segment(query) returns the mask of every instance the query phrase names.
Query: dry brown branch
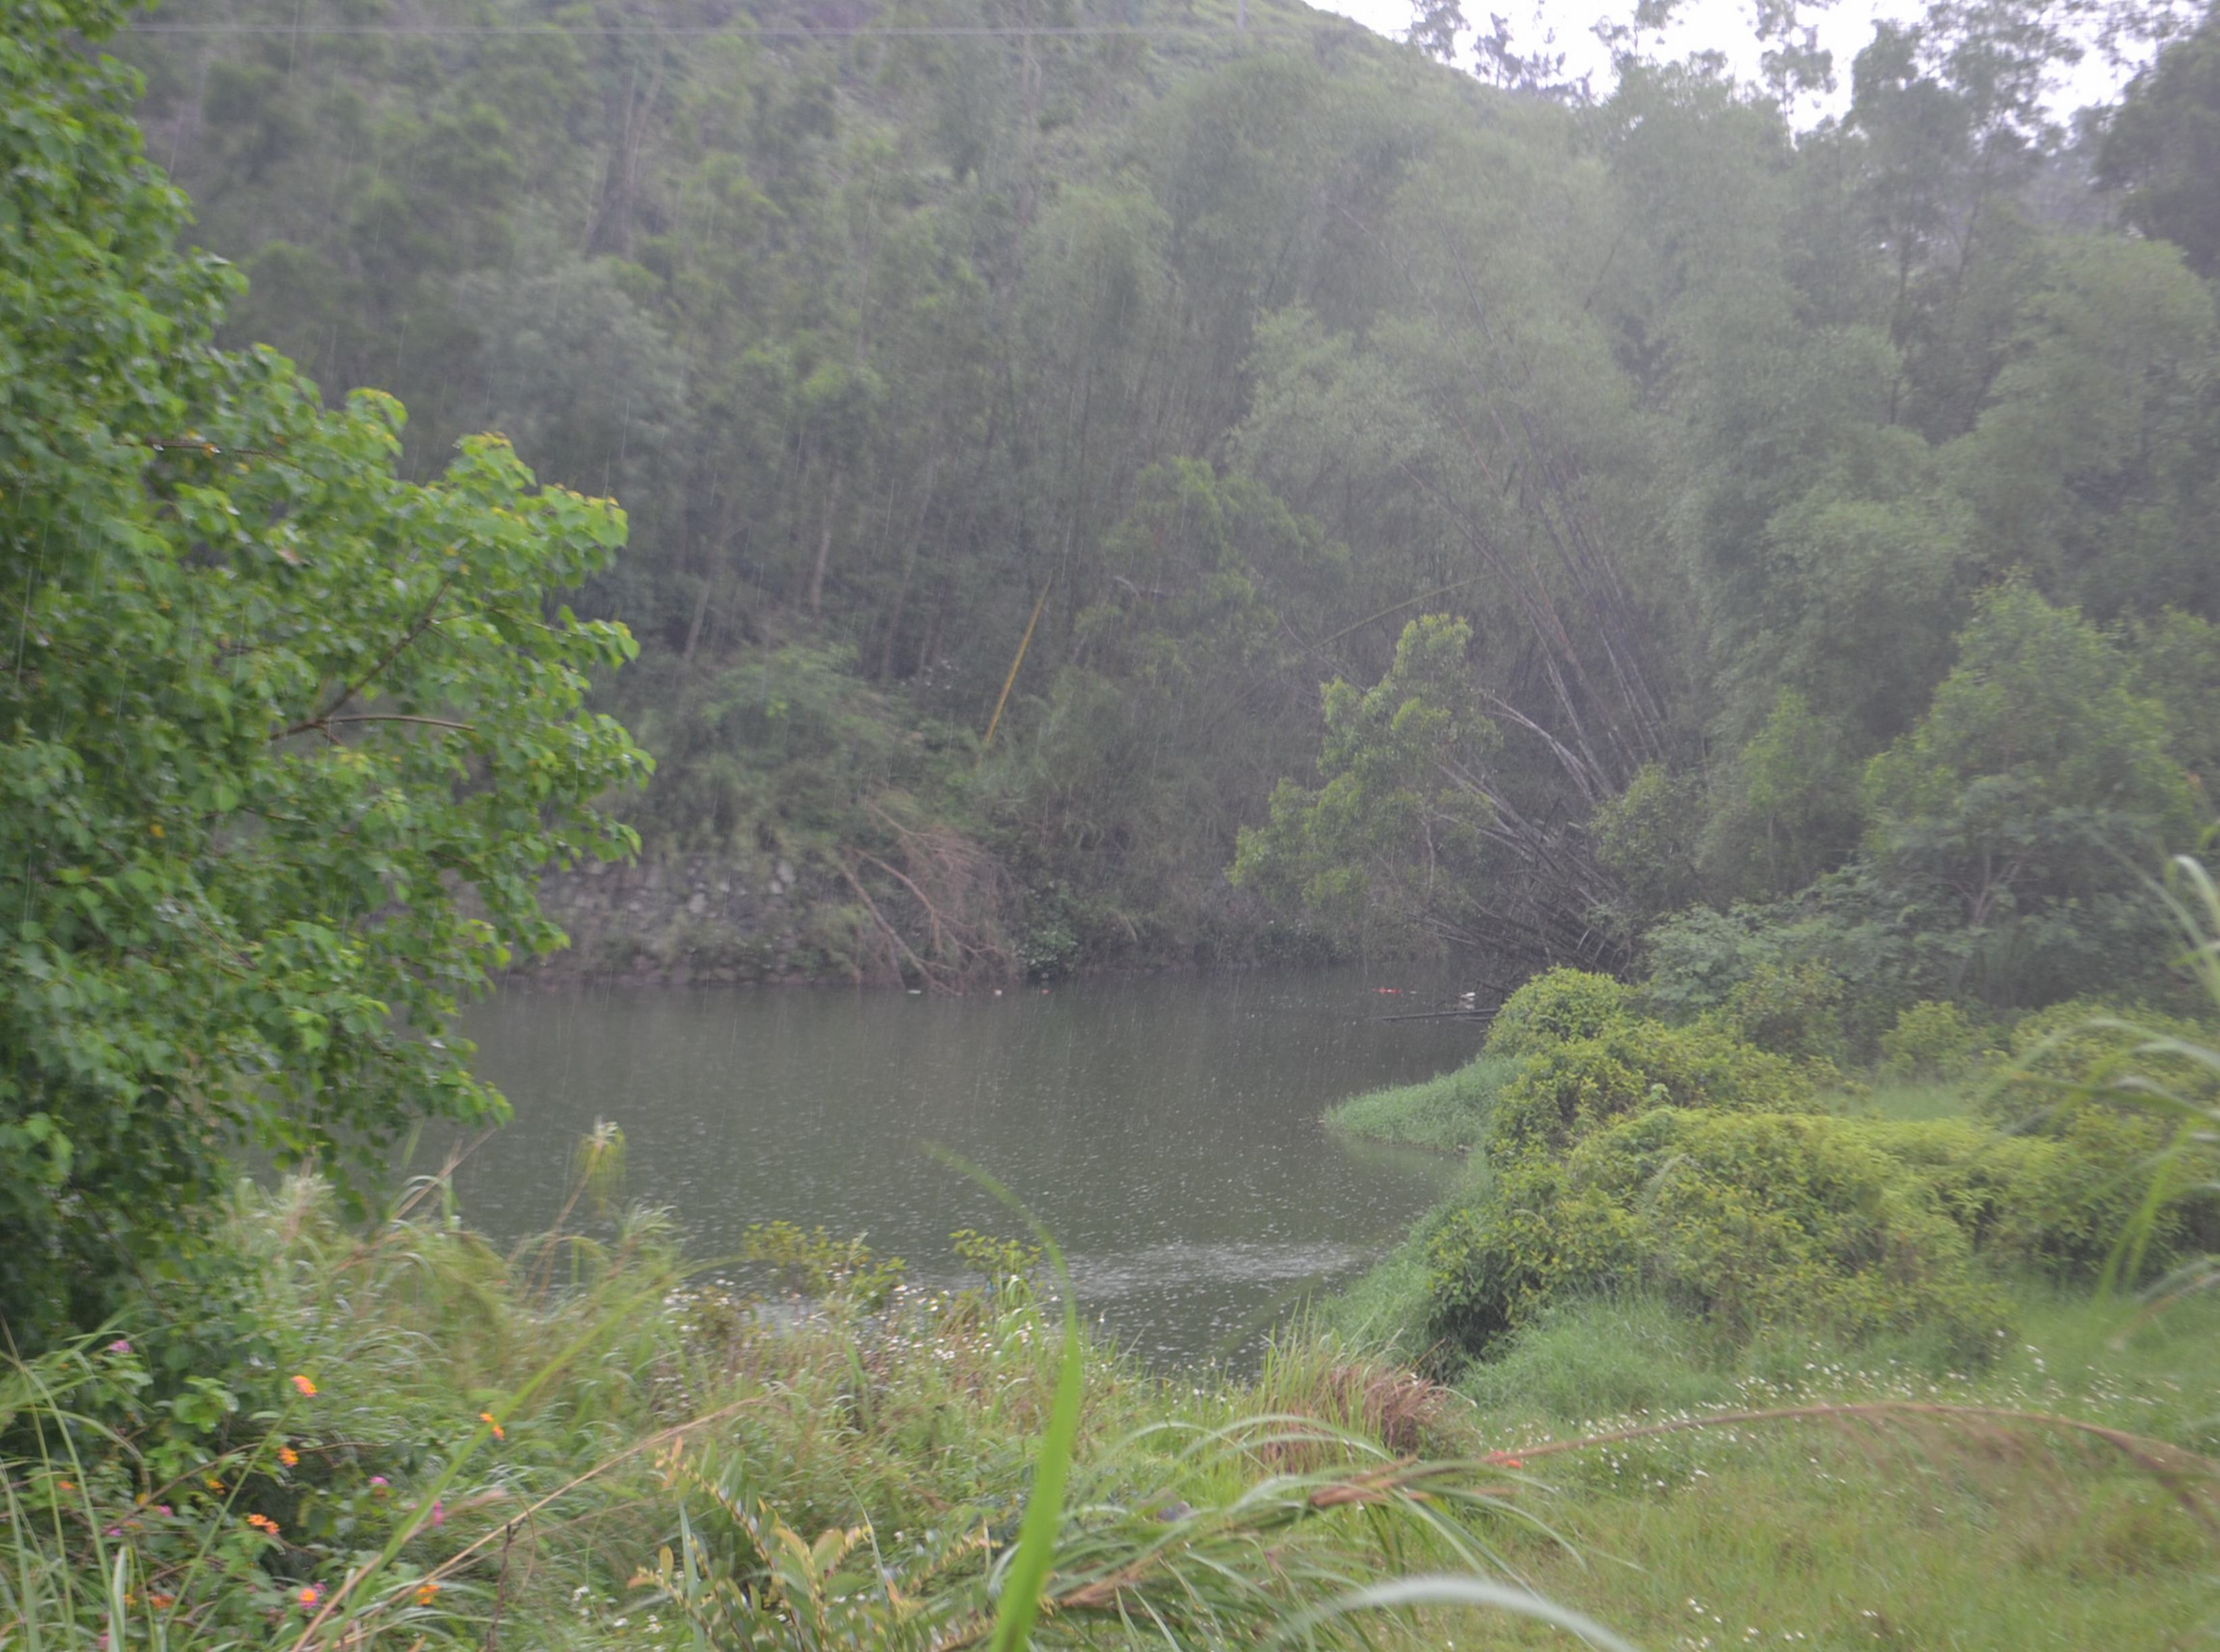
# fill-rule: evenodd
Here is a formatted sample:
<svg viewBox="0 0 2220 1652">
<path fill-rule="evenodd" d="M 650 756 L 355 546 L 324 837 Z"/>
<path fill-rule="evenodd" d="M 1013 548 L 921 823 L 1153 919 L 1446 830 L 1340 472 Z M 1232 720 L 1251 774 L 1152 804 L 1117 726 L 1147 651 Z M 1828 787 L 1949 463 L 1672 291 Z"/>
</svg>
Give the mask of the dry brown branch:
<svg viewBox="0 0 2220 1652">
<path fill-rule="evenodd" d="M 921 924 L 926 938 L 910 952 L 920 966 L 939 972 L 936 984 L 949 991 L 978 981 L 1014 976 L 1020 966 L 1005 930 L 1013 894 L 1007 872 L 987 850 L 962 834 L 944 826 L 907 825 L 881 801 L 873 801 L 867 807 L 893 840 L 881 853 L 860 845 L 843 851 L 851 882 L 859 884 L 866 870 L 890 882 L 870 903 L 885 928 L 901 931 L 905 915 L 889 901 L 914 903 L 916 921 L 906 924 L 913 936 Z"/>
<path fill-rule="evenodd" d="M 887 941 L 914 965 L 929 989 L 946 990 L 928 964 L 920 957 L 888 920 L 857 875 L 853 867 L 844 859 L 839 863 L 842 875 L 864 903 L 869 913 Z"/>
</svg>

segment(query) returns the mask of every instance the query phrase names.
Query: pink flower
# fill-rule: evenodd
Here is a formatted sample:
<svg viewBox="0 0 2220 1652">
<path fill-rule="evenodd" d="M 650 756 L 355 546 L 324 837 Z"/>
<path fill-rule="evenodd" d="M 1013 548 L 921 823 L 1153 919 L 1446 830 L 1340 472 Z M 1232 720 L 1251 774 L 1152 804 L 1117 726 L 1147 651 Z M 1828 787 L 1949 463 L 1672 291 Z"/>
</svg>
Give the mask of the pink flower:
<svg viewBox="0 0 2220 1652">
<path fill-rule="evenodd" d="M 132 1352 L 132 1347 L 128 1339 L 119 1338 L 108 1345 L 106 1351 L 113 1355 L 128 1356 Z"/>
<path fill-rule="evenodd" d="M 435 1499 L 432 1506 L 431 1515 L 431 1524 L 434 1530 L 443 1526 L 445 1518 L 443 1501 Z"/>
</svg>

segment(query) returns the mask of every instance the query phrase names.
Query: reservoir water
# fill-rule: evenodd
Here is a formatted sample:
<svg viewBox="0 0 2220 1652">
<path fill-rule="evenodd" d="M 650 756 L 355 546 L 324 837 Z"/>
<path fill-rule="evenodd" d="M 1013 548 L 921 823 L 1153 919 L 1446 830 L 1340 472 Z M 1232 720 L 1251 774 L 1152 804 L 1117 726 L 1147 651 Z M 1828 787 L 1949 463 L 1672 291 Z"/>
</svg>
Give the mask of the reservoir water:
<svg viewBox="0 0 2220 1652">
<path fill-rule="evenodd" d="M 512 1237 L 544 1229 L 561 1203 L 571 1150 L 599 1118 L 620 1125 L 627 1139 L 627 1196 L 670 1208 L 696 1257 L 731 1256 L 748 1224 L 783 1218 L 906 1258 L 914 1281 L 959 1282 L 948 1235 L 963 1225 L 1014 1235 L 1017 1219 L 925 1151 L 936 1143 L 996 1175 L 1049 1225 L 1069 1256 L 1082 1309 L 1125 1345 L 1166 1366 L 1250 1356 L 1267 1330 L 1314 1290 L 1346 1280 L 1398 1238 L 1456 1171 L 1444 1158 L 1338 1141 L 1317 1122 L 1325 1106 L 1357 1090 L 1425 1077 L 1469 1059 L 1481 1036 L 1470 1024 L 1382 1019 L 1446 1000 L 1456 986 L 1437 978 L 1340 970 L 1102 980 L 954 999 L 838 988 L 749 990 L 650 988 L 509 993 L 475 1010 L 467 1028 L 481 1046 L 477 1069 L 511 1098 L 516 1121 L 472 1155 L 456 1178 L 465 1213 L 482 1228 Z"/>
</svg>

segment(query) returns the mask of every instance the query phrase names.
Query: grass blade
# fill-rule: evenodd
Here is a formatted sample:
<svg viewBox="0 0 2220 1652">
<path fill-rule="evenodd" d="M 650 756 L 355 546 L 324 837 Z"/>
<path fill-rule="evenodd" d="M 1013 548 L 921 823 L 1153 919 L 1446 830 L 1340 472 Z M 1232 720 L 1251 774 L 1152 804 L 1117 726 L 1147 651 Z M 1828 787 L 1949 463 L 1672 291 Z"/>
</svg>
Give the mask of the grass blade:
<svg viewBox="0 0 2220 1652">
<path fill-rule="evenodd" d="M 1289 1620 L 1270 1644 L 1283 1645 L 1306 1638 L 1309 1630 L 1332 1620 L 1360 1612 L 1432 1605 L 1478 1608 L 1512 1613 L 1559 1627 L 1609 1652 L 1638 1652 L 1632 1644 L 1594 1620 L 1522 1588 L 1475 1578 L 1445 1575 L 1425 1575 L 1386 1581 L 1356 1589 Z"/>
</svg>

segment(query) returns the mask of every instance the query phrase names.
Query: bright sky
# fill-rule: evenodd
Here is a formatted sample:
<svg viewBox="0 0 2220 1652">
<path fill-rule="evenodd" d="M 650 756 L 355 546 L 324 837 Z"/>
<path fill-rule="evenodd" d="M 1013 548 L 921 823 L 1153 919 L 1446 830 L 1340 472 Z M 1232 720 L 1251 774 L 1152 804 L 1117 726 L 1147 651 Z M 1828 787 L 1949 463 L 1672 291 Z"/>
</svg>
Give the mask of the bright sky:
<svg viewBox="0 0 2220 1652">
<path fill-rule="evenodd" d="M 1600 0 L 1462 0 L 1467 17 L 1482 27 L 1499 6 L 1527 50 L 1548 31 L 1555 30 L 1557 49 L 1568 53 L 1568 72 L 1592 72 L 1599 93 L 1611 85 L 1607 55 L 1589 31 L 1600 14 L 1631 15 L 1631 0 L 1613 6 Z M 1752 7 L 1744 0 L 1681 0 L 1679 20 L 1667 39 L 1667 53 L 1675 57 L 1702 49 L 1721 49 L 1739 77 L 1755 79 L 1759 59 Z M 1818 24 L 1822 46 L 1832 50 L 1839 91 L 1825 106 L 1830 111 L 1847 101 L 1850 66 L 1855 56 L 1870 40 L 1876 18 L 1914 18 L 1925 9 L 1919 0 L 1839 0 L 1827 11 L 1807 6 L 1808 19 Z M 2062 117 L 2084 104 L 2111 100 L 2122 77 L 2092 52 L 2061 86 L 2053 106 Z M 1409 0 L 1312 0 L 1312 3 L 1350 17 L 1381 34 L 1399 36 L 1408 28 L 1412 10 Z"/>
</svg>

